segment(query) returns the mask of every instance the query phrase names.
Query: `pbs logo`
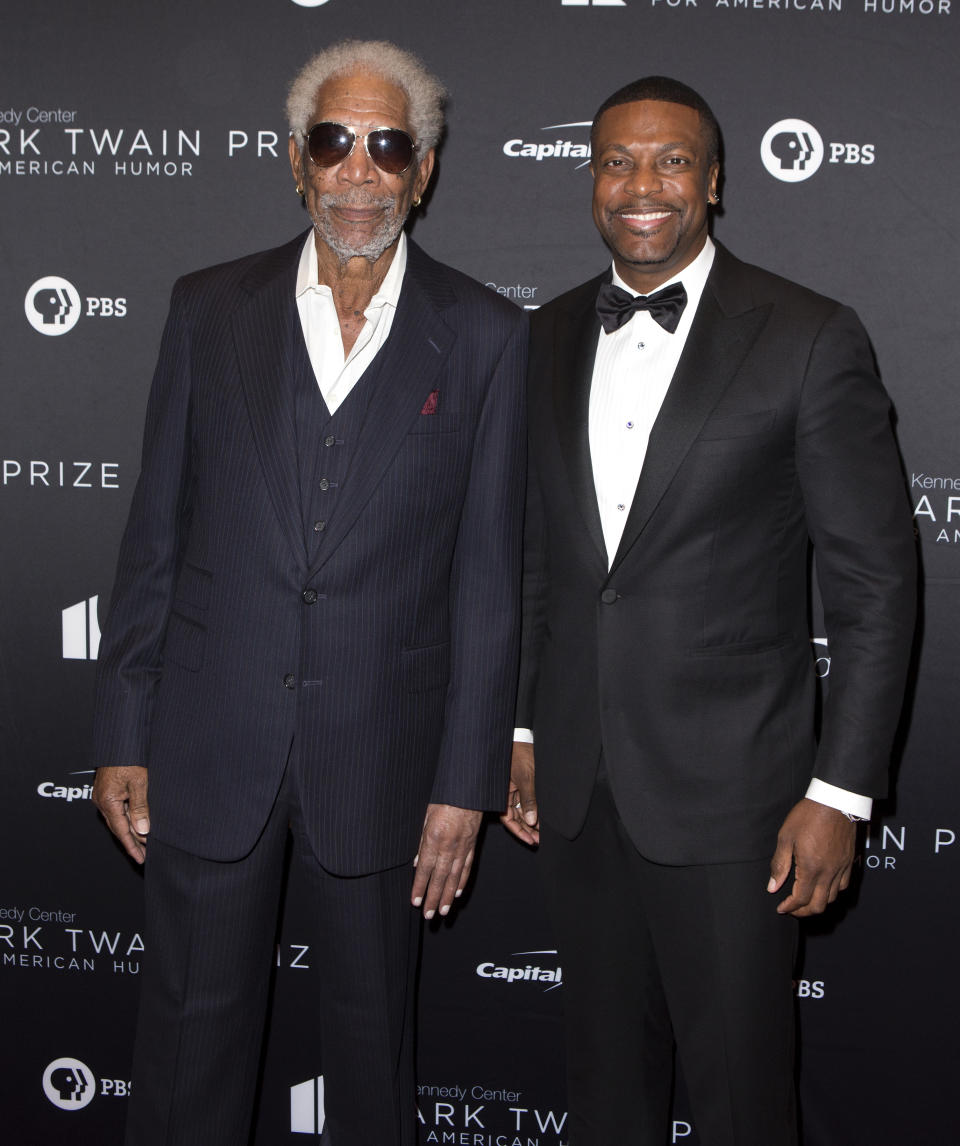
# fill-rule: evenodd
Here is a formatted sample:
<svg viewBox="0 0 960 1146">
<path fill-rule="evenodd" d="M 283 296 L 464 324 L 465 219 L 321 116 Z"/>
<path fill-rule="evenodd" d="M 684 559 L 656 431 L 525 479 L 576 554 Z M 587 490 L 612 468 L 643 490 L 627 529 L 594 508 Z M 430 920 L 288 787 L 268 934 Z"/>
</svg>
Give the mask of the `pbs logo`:
<svg viewBox="0 0 960 1146">
<path fill-rule="evenodd" d="M 824 156 L 824 146 L 822 138 L 815 127 L 803 120 L 790 118 L 778 121 L 767 130 L 761 142 L 761 157 L 766 170 L 776 178 L 785 182 L 799 182 L 811 177 L 821 166 Z"/>
<path fill-rule="evenodd" d="M 69 1057 L 62 1057 L 51 1062 L 44 1071 L 42 1083 L 44 1092 L 49 1101 L 62 1110 L 71 1111 L 80 1110 L 91 1102 L 96 1092 L 96 1079 L 89 1067 L 79 1060 Z"/>
<path fill-rule="evenodd" d="M 26 317 L 33 328 L 41 334 L 57 336 L 70 332 L 76 324 L 82 311 L 82 301 L 78 291 L 69 281 L 58 276 L 46 276 L 33 283 L 27 290 L 24 304 Z"/>
</svg>

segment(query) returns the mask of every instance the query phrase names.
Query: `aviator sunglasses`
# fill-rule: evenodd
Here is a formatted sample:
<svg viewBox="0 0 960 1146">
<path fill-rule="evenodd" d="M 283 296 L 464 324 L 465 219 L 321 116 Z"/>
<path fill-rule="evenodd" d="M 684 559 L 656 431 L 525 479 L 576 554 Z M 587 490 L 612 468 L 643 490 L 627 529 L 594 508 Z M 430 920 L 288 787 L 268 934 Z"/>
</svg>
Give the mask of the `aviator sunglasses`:
<svg viewBox="0 0 960 1146">
<path fill-rule="evenodd" d="M 325 121 L 314 125 L 307 134 L 306 139 L 308 153 L 312 162 L 320 168 L 332 167 L 348 158 L 353 152 L 358 138 L 362 138 L 367 155 L 378 168 L 389 174 L 398 175 L 406 171 L 412 162 L 418 146 L 408 133 L 400 129 L 385 127 L 374 128 L 364 134 L 359 133 L 352 127 L 337 122 Z"/>
</svg>

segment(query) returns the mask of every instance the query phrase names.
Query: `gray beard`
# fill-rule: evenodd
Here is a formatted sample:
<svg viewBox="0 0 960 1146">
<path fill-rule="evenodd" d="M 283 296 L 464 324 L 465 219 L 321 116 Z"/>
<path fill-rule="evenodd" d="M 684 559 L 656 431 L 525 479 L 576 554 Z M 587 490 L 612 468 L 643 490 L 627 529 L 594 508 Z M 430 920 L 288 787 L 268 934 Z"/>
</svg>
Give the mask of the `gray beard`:
<svg viewBox="0 0 960 1146">
<path fill-rule="evenodd" d="M 342 264 L 356 257 L 362 257 L 374 262 L 397 240 L 406 219 L 396 213 L 397 200 L 395 196 L 380 197 L 361 191 L 338 194 L 330 192 L 321 194 L 318 198 L 318 210 L 311 214 L 315 232 Z M 363 242 L 350 243 L 333 225 L 327 212 L 331 208 L 340 206 L 357 207 L 366 207 L 374 204 L 385 208 L 385 212 L 376 230 Z"/>
</svg>

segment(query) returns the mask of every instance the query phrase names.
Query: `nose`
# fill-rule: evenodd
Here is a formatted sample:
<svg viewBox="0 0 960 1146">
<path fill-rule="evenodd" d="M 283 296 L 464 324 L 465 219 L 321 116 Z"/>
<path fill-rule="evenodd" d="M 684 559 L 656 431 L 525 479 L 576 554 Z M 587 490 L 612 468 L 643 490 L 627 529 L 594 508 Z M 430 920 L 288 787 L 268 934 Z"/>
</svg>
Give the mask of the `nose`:
<svg viewBox="0 0 960 1146">
<path fill-rule="evenodd" d="M 378 174 L 378 169 L 367 153 L 364 138 L 358 136 L 351 154 L 341 163 L 338 177 L 354 185 L 361 185 L 376 181 Z"/>
<path fill-rule="evenodd" d="M 657 193 L 663 189 L 663 180 L 654 162 L 637 162 L 624 183 L 624 190 L 641 198 Z"/>
</svg>

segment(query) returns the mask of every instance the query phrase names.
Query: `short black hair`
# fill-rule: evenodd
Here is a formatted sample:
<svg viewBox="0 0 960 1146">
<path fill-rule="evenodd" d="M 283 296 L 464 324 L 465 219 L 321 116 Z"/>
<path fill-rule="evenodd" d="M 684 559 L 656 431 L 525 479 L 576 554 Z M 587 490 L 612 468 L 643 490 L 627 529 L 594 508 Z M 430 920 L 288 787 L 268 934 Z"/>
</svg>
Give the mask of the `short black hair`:
<svg viewBox="0 0 960 1146">
<path fill-rule="evenodd" d="M 720 160 L 721 146 L 721 135 L 718 122 L 710 106 L 696 91 L 680 81 L 665 76 L 648 76 L 634 81 L 615 92 L 604 101 L 596 112 L 591 129 L 591 149 L 594 142 L 596 126 L 602 115 L 611 108 L 629 103 L 647 100 L 675 103 L 692 108 L 699 113 L 701 130 L 711 163 Z"/>
</svg>

